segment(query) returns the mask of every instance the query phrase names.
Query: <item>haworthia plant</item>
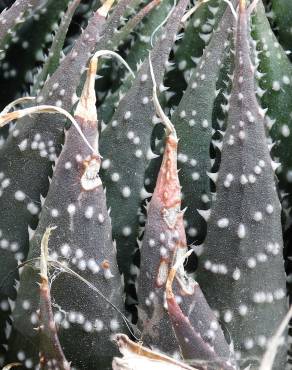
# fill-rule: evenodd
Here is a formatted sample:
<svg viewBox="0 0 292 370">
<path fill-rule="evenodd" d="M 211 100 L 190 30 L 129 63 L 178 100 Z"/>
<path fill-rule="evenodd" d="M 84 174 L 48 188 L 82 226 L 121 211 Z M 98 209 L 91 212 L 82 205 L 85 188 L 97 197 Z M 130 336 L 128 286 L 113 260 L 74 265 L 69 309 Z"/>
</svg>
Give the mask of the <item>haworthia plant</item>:
<svg viewBox="0 0 292 370">
<path fill-rule="evenodd" d="M 292 314 L 287 305 L 287 295 L 291 297 L 291 286 L 286 287 L 285 269 L 291 283 L 291 130 L 291 9 L 289 0 L 89 0 L 0 0 L 0 29 L 0 203 L 0 369 L 7 370 L 17 366 L 24 369 L 171 370 L 284 370 L 289 363 L 287 324 Z M 118 61 L 100 59 L 107 54 L 117 57 Z M 120 61 L 128 68 L 120 68 Z"/>
<path fill-rule="evenodd" d="M 176 265 L 187 251 L 186 237 L 183 220 L 184 213 L 181 209 L 181 191 L 177 167 L 177 155 L 178 141 L 175 129 L 170 121 L 162 114 L 158 104 L 157 110 L 161 119 L 165 122 L 167 135 L 163 159 L 152 198 L 147 208 L 147 222 L 140 252 L 141 256 L 140 274 L 138 280 L 138 309 L 142 340 L 158 347 L 166 352 L 171 353 L 177 350 L 177 342 L 179 343 L 182 355 L 185 359 L 192 360 L 196 366 L 205 361 L 215 362 L 214 366 L 221 365 L 227 369 L 235 369 L 235 363 L 231 352 L 226 342 L 222 331 L 213 312 L 209 307 L 197 283 L 188 277 L 182 265 L 173 269 L 171 265 Z M 167 285 L 168 276 L 173 275 L 173 270 L 176 274 L 175 295 Z M 165 305 L 165 287 L 167 292 L 167 305 Z M 154 84 L 154 103 L 157 99 L 155 93 L 156 86 Z"/>
<path fill-rule="evenodd" d="M 275 188 L 273 165 L 268 148 L 264 124 L 264 112 L 257 101 L 255 93 L 255 67 L 251 64 L 249 41 L 249 10 L 245 9 L 244 1 L 241 0 L 236 31 L 235 67 L 227 127 L 223 143 L 221 162 L 216 187 L 216 201 L 212 209 L 206 238 L 197 277 L 202 287 L 208 302 L 225 324 L 234 342 L 235 350 L 243 365 L 252 364 L 252 368 L 257 368 L 267 340 L 275 331 L 286 311 L 285 277 L 282 252 L 283 246 L 280 217 L 281 208 Z M 285 348 L 281 347 L 277 360 L 276 368 L 283 368 L 286 356 Z M 225 293 L 228 292 L 228 300 Z"/>
<path fill-rule="evenodd" d="M 9 174 L 9 161 L 5 160 L 6 154 L 13 153 L 15 163 L 21 168 L 25 163 L 27 166 L 30 160 L 33 165 L 31 171 L 38 171 L 38 166 L 44 169 L 51 166 L 50 162 L 55 160 L 62 133 L 62 125 L 58 124 L 61 119 L 56 120 L 49 116 L 46 124 L 44 120 L 34 119 L 19 123 L 2 148 L 3 154 L 1 165 L 1 171 L 11 187 L 15 188 L 10 200 L 6 197 L 1 197 L 2 207 L 7 209 L 7 217 L 13 214 L 23 214 L 22 224 L 25 219 L 23 226 L 19 223 L 15 224 L 15 230 L 5 230 L 5 220 L 2 216 L 1 225 L 1 229 L 4 237 L 10 242 L 15 241 L 19 244 L 15 252 L 22 253 L 19 259 L 23 259 L 26 255 L 27 226 L 33 221 L 33 216 L 38 214 L 39 208 L 33 201 L 38 202 L 41 193 L 46 194 L 41 190 L 43 183 L 47 183 L 47 178 L 40 180 L 42 184 L 37 184 L 37 180 L 33 188 L 29 183 L 29 178 L 25 177 L 21 178 L 21 173 L 18 172 L 19 178 Z M 37 98 L 37 103 L 54 103 L 70 110 L 75 102 L 74 96 L 80 76 L 80 69 L 84 68 L 88 58 L 88 54 L 95 46 L 97 39 L 96 33 L 99 28 L 101 32 L 104 14 L 98 11 L 89 24 L 87 29 L 83 34 L 71 52 L 64 60 L 59 68 L 44 86 Z M 8 201 L 10 205 L 6 207 L 4 203 Z M 6 266 L 10 270 L 15 262 L 12 262 L 12 266 Z M 72 71 L 69 75 L 64 72 L 70 70 Z M 14 261 L 14 253 L 9 252 L 13 259 Z M 2 253 L 8 254 L 7 250 L 2 250 Z M 6 274 L 3 270 L 1 277 Z M 51 172 L 47 169 L 47 175 Z M 21 193 L 21 197 L 17 192 Z"/>
<path fill-rule="evenodd" d="M 55 168 L 49 192 L 44 202 L 38 226 L 30 243 L 28 259 L 38 258 L 40 251 L 41 239 L 48 225 L 53 225 L 57 227 L 50 235 L 50 258 L 59 260 L 64 259 L 65 265 L 93 285 L 122 313 L 123 303 L 121 296 L 114 293 L 122 290 L 122 283 L 116 262 L 116 256 L 111 235 L 111 227 L 103 187 L 99 176 L 100 160 L 98 149 L 98 132 L 95 99 L 94 84 L 97 65 L 95 58 L 91 63 L 83 92 L 75 112 L 75 116 L 86 138 L 95 150 L 93 155 L 73 125 L 66 133 L 64 147 Z M 115 348 L 109 336 L 118 330 L 125 329 L 122 315 L 113 309 L 109 303 L 102 299 L 83 282 L 61 268 L 60 273 L 52 280 L 51 293 L 54 300 L 55 312 L 60 327 L 59 335 L 63 343 L 66 357 L 70 359 L 74 365 L 89 368 L 96 366 L 107 369 L 115 352 Z M 38 269 L 29 266 L 21 273 L 20 286 L 13 316 L 13 329 L 10 345 L 16 352 L 11 351 L 8 358 L 12 361 L 19 360 L 19 351 L 23 352 L 26 359 L 33 359 L 36 366 L 38 353 L 38 333 L 34 331 L 36 312 L 39 308 L 38 287 L 35 283 L 38 279 Z"/>
<path fill-rule="evenodd" d="M 179 162 L 181 183 L 184 196 L 184 205 L 187 206 L 186 214 L 187 224 L 187 232 L 192 241 L 197 240 L 202 241 L 205 233 L 205 222 L 197 210 L 203 210 L 201 214 L 205 215 L 205 210 L 209 209 L 211 200 L 209 179 L 206 173 L 211 170 L 210 153 L 209 155 L 212 133 L 212 121 L 214 105 L 217 94 L 217 79 L 226 54 L 230 48 L 230 44 L 226 36 L 231 30 L 233 24 L 233 20 L 230 8 L 228 6 L 224 15 L 213 35 L 212 39 L 206 48 L 202 57 L 189 82 L 188 87 L 178 107 L 172 117 L 172 120 L 177 130 L 178 136 L 181 140 L 179 147 Z M 226 4 L 221 2 L 220 7 L 226 8 Z M 192 106 L 190 102 L 196 102 Z"/>
<path fill-rule="evenodd" d="M 104 130 L 101 140 L 101 150 L 104 157 L 102 177 L 107 190 L 107 195 L 113 221 L 113 235 L 117 242 L 118 256 L 123 255 L 129 257 L 120 259 L 120 265 L 124 273 L 128 274 L 131 263 L 131 257 L 135 248 L 138 229 L 139 225 L 138 212 L 143 199 L 149 195 L 144 190 L 144 171 L 152 155 L 150 144 L 151 133 L 156 120 L 154 108 L 150 101 L 151 97 L 152 85 L 149 73 L 149 64 L 147 59 L 140 68 L 130 90 L 121 101 L 111 121 Z M 155 67 L 155 76 L 159 86 L 162 82 L 166 63 L 183 15 L 189 0 L 181 0 L 170 17 L 152 53 L 152 62 Z M 126 174 L 121 173 L 121 168 L 127 168 Z"/>
<path fill-rule="evenodd" d="M 183 223 L 183 213 L 180 208 L 181 202 L 181 197 L 180 186 L 177 171 L 177 148 L 178 140 L 175 132 L 171 126 L 167 128 L 168 134 L 167 134 L 165 150 L 155 189 L 150 202 L 147 206 L 147 221 L 140 251 L 140 268 L 138 282 L 138 303 L 139 325 L 141 329 L 142 340 L 155 346 L 160 348 L 165 352 L 172 353 L 177 350 L 177 343 L 165 306 L 165 298 L 164 296 L 165 286 L 171 264 L 176 255 L 186 254 L 187 249 Z"/>
<path fill-rule="evenodd" d="M 195 77 L 193 71 L 196 64 L 198 64 L 203 52 L 205 44 L 207 44 L 210 39 L 212 27 L 217 26 L 226 7 L 226 4 L 221 4 L 219 8 L 217 1 L 212 1 L 200 6 L 189 20 L 184 33 L 182 40 L 175 49 L 174 58 L 175 64 L 168 67 L 172 69 L 167 75 L 166 83 L 169 84 L 171 90 L 165 93 L 169 97 L 167 105 L 171 105 L 181 98 L 182 89 L 186 84 L 186 80 L 193 73 L 192 81 L 189 81 L 189 85 L 173 117 L 174 124 L 178 126 L 179 138 L 186 131 L 188 132 L 187 138 L 190 138 L 188 130 L 183 129 L 187 126 L 186 122 L 190 121 L 192 126 L 194 121 L 195 108 L 190 112 L 191 118 L 184 117 L 185 112 L 183 107 L 186 103 L 187 99 L 191 100 L 194 92 L 191 87 Z M 202 208 L 205 204 L 201 199 L 198 206 L 198 202 L 192 199 L 188 199 L 185 203 L 188 207 L 187 211 L 188 215 L 194 215 L 197 217 L 187 217 L 193 220 L 188 227 L 188 239 L 190 243 L 201 238 L 204 233 L 204 226 L 203 219 L 197 214 L 197 208 Z M 154 185 L 151 179 L 155 180 L 157 173 L 154 169 L 159 165 L 160 159 L 154 159 L 149 166 L 147 174 L 147 188 L 151 191 Z M 179 158 L 179 165 L 182 169 L 182 182 L 188 184 L 184 179 L 185 175 L 185 169 L 190 163 L 191 159 L 187 160 L 187 153 L 180 153 Z M 154 152 L 159 154 L 164 144 L 156 140 L 160 137 L 154 137 Z M 209 181 L 204 170 L 202 181 L 206 181 L 204 192 L 209 193 Z M 191 143 L 181 145 L 189 145 L 189 155 L 195 155 L 194 151 L 195 143 L 190 139 Z M 205 153 L 209 162 L 209 147 L 211 134 L 208 130 L 209 135 Z M 203 229 L 198 233 L 200 222 Z M 187 198 L 188 189 L 186 185 L 185 193 Z M 176 80 L 178 75 L 180 82 L 179 85 Z M 213 110 L 213 105 L 209 104 L 210 110 Z M 190 201 L 195 203 L 195 206 L 189 204 Z M 203 199 L 209 198 L 207 193 Z M 193 159 L 192 164 L 197 163 Z M 204 33 L 208 29 L 208 34 Z M 202 80 L 202 85 L 206 82 Z M 178 113 L 181 109 L 183 113 Z M 192 177 L 198 177 L 197 174 Z M 196 168 L 193 164 L 191 167 Z M 194 128 L 190 127 L 190 131 Z"/>
<path fill-rule="evenodd" d="M 7 197 L 1 190 L 1 208 L 5 210 L 1 218 L 0 227 L 5 243 L 0 252 L 0 259 L 5 267 L 1 269 L 0 277 L 1 283 L 0 295 L 2 303 L 7 302 L 7 297 L 15 300 L 14 280 L 17 276 L 15 269 L 19 260 L 23 260 L 27 256 L 29 235 L 28 227 L 35 227 L 40 209 L 40 196 L 45 195 L 49 184 L 48 177 L 51 173 L 51 164 L 59 153 L 63 134 L 64 120 L 50 116 L 45 116 L 41 118 L 26 118 L 17 125 L 2 148 L 3 152 L 1 164 L 1 176 L 11 191 Z M 82 73 L 90 54 L 94 49 L 104 29 L 106 15 L 113 1 L 109 1 L 104 4 L 91 18 L 87 27 L 75 44 L 72 50 L 66 57 L 56 71 L 43 87 L 36 99 L 37 103 L 55 104 L 66 109 L 71 110 L 77 99 L 76 90 Z M 11 168 L 9 164 L 12 157 L 17 168 Z M 20 171 L 24 167 L 31 173 Z M 40 171 L 44 176 L 36 176 Z M 12 226 L 9 220 L 14 219 Z M 9 308 L 4 314 L 9 313 Z M 34 179 L 33 184 L 30 179 Z"/>
<path fill-rule="evenodd" d="M 46 171 L 46 176 L 35 180 L 35 185 L 31 187 L 29 183 L 29 177 L 15 179 L 14 186 L 23 188 L 20 191 L 26 195 L 26 200 L 23 204 L 13 196 L 9 203 L 14 203 L 14 207 L 7 208 L 9 218 L 11 214 L 16 213 L 15 209 L 21 209 L 20 213 L 25 212 L 24 223 L 21 227 L 21 221 L 16 227 L 17 231 L 13 230 L 13 238 L 20 241 L 18 249 L 24 257 L 27 253 L 25 248 L 27 236 L 27 225 L 33 223 L 33 217 L 37 212 L 37 206 L 33 204 L 33 200 L 39 203 L 39 197 L 41 193 L 45 195 L 48 182 L 47 177 L 50 173 L 51 161 L 54 161 L 60 149 L 60 143 L 62 139 L 62 131 L 63 123 L 58 119 L 47 117 L 47 124 L 43 123 L 43 119 L 27 119 L 25 123 L 21 123 L 17 129 L 10 136 L 4 144 L 3 152 L 7 153 L 13 153 L 15 163 L 21 166 L 21 163 L 33 163 L 31 171 Z M 97 44 L 107 44 L 108 39 L 115 31 L 116 24 L 130 2 L 129 0 L 123 0 L 115 10 L 109 19 L 107 25 L 107 33 L 103 32 L 104 26 L 104 19 L 109 5 L 113 3 L 110 1 L 96 12 L 91 18 L 87 27 L 75 44 L 72 50 L 62 62 L 59 68 L 46 83 L 43 88 L 39 93 L 37 99 L 37 103 L 53 103 L 66 109 L 71 110 L 77 99 L 76 93 L 76 89 L 80 81 L 80 77 L 91 52 L 97 47 Z M 9 176 L 7 172 L 9 169 L 9 164 L 3 160 L 1 164 L 1 169 L 6 175 L 5 177 L 12 178 L 13 175 Z M 2 231 L 4 237 L 10 241 L 10 231 L 5 232 L 4 227 L 5 221 L 2 217 L 3 225 Z M 31 208 L 35 209 L 31 212 L 27 212 L 26 207 L 29 203 Z M 34 131 L 37 138 L 35 141 L 32 133 Z M 31 143 L 27 133 L 29 132 L 32 138 Z M 10 272 L 12 266 L 7 266 Z M 40 142 L 42 147 L 37 147 Z M 18 238 L 17 233 L 21 234 Z M 52 127 L 49 129 L 49 123 Z M 2 205 L 4 209 L 7 206 Z M 2 272 L 4 277 L 5 271 Z M 7 169 L 4 167 L 8 165 Z"/>
</svg>

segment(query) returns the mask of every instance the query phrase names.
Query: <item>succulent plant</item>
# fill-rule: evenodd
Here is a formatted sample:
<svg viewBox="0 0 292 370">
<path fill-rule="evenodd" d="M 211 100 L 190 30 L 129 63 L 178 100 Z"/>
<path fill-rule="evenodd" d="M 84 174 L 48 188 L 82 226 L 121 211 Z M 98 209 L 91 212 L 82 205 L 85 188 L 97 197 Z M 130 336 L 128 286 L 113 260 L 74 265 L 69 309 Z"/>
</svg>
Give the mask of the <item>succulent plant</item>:
<svg viewBox="0 0 292 370">
<path fill-rule="evenodd" d="M 264 123 L 264 112 L 257 102 L 255 91 L 255 70 L 250 58 L 250 47 L 248 35 L 249 24 L 246 20 L 245 10 L 242 10 L 238 20 L 235 53 L 235 65 L 228 113 L 227 128 L 224 134 L 221 161 L 216 184 L 216 201 L 211 210 L 207 234 L 202 251 L 201 262 L 197 274 L 199 283 L 205 287 L 205 295 L 212 308 L 218 310 L 221 319 L 229 324 L 230 331 L 239 333 L 234 338 L 235 348 L 244 359 L 250 356 L 259 356 L 261 344 L 270 336 L 266 333 L 275 331 L 278 324 L 277 314 L 284 316 L 286 310 L 285 277 L 283 267 L 283 258 L 279 252 L 283 249 L 279 198 L 275 189 L 273 165 L 266 142 Z M 229 291 L 229 300 L 222 296 L 215 298 L 214 294 L 217 290 L 218 275 L 220 275 L 220 289 Z M 272 274 L 265 266 L 270 259 L 275 269 Z M 269 324 L 263 326 L 256 322 L 264 320 L 269 317 Z M 284 358 L 278 362 L 283 368 L 286 355 L 284 350 Z M 219 249 L 213 250 L 218 243 L 218 237 L 221 245 Z M 253 314 L 255 319 L 249 320 Z M 275 310 L 276 314 L 270 310 Z"/>
<path fill-rule="evenodd" d="M 287 325 L 292 315 L 287 302 L 290 296 L 292 167 L 291 156 L 292 121 L 291 8 L 288 0 L 150 0 L 91 1 L 73 0 L 11 0 L 0 3 L 0 167 L 0 364 L 6 370 L 18 366 L 24 369 L 68 369 L 131 370 L 152 369 L 239 370 L 285 370 L 291 364 Z"/>
</svg>

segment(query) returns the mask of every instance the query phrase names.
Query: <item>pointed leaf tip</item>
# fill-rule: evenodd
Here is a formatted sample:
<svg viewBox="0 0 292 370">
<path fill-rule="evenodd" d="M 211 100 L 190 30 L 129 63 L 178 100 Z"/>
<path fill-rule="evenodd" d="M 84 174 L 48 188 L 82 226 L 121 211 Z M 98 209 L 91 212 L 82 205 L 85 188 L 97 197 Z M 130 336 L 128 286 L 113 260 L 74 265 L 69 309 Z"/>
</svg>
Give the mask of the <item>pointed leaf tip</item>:
<svg viewBox="0 0 292 370">
<path fill-rule="evenodd" d="M 97 71 L 97 62 L 98 64 L 97 58 L 93 57 L 90 61 L 88 70 L 87 71 L 87 76 L 80 99 L 75 112 L 74 116 L 79 117 L 87 122 L 91 122 L 95 125 L 97 121 L 97 115 L 95 103 L 96 103 L 95 84 L 95 78 Z"/>
<path fill-rule="evenodd" d="M 239 5 L 240 12 L 243 13 L 245 11 L 246 7 L 246 0 L 240 0 Z"/>
<path fill-rule="evenodd" d="M 98 10 L 97 13 L 104 17 L 106 17 L 107 16 L 112 7 L 112 4 L 113 6 L 115 0 L 106 0 L 103 4 Z"/>
</svg>

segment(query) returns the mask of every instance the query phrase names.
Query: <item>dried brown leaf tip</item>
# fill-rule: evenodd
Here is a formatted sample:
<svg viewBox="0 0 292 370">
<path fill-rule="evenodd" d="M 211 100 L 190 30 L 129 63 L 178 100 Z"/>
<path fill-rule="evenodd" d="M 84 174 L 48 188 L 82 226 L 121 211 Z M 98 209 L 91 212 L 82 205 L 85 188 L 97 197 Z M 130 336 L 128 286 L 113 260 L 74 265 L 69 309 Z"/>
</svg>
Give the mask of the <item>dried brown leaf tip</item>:
<svg viewBox="0 0 292 370">
<path fill-rule="evenodd" d="M 239 3 L 239 7 L 240 13 L 241 13 L 245 12 L 246 8 L 246 0 L 240 0 Z"/>
<path fill-rule="evenodd" d="M 98 120 L 96 107 L 95 81 L 98 65 L 98 58 L 104 55 L 110 55 L 115 57 L 123 63 L 130 72 L 134 75 L 134 73 L 125 61 L 115 52 L 108 50 L 100 50 L 94 54 L 90 61 L 87 72 L 87 76 L 80 99 L 74 114 L 76 120 L 80 126 L 82 131 L 90 143 L 93 149 L 93 153 L 85 158 L 83 161 L 83 166 L 81 178 L 81 186 L 84 191 L 91 191 L 93 190 L 102 184 L 99 176 L 99 172 L 101 163 L 101 157 L 99 153 L 99 148 L 98 143 L 99 139 L 98 130 Z"/>
<path fill-rule="evenodd" d="M 40 289 L 40 300 L 39 323 L 40 349 L 40 369 L 51 369 L 70 370 L 70 366 L 64 354 L 58 337 L 56 324 L 55 324 L 53 311 L 52 311 L 50 290 L 48 278 L 48 244 L 51 231 L 55 229 L 55 227 L 50 227 L 46 229 L 41 242 L 40 276 L 41 280 Z"/>
<path fill-rule="evenodd" d="M 82 163 L 83 165 L 81 177 L 81 186 L 84 191 L 91 191 L 101 185 L 101 180 L 99 176 L 99 172 L 101 163 L 101 156 L 99 155 L 98 142 L 99 139 L 98 134 L 96 105 L 95 83 L 95 79 L 97 71 L 98 59 L 93 56 L 89 64 L 86 81 L 78 104 L 74 115 L 76 120 L 79 124 L 86 137 L 87 137 L 95 152 L 85 158 Z"/>
<path fill-rule="evenodd" d="M 176 223 L 177 215 L 180 211 L 181 201 L 181 196 L 179 180 L 177 174 L 177 152 L 178 140 L 174 134 L 169 134 L 166 139 L 165 150 L 161 167 L 156 185 L 155 191 L 153 195 L 154 199 L 158 197 L 157 201 L 161 202 L 164 207 L 163 212 L 164 219 L 167 224 L 169 228 L 173 229 Z"/>
<path fill-rule="evenodd" d="M 178 141 L 175 132 L 170 132 L 166 138 L 165 150 L 155 189 L 152 198 L 151 203 L 159 209 L 161 218 L 159 223 L 161 234 L 160 236 L 163 240 L 165 235 L 165 246 L 169 253 L 160 253 L 160 261 L 156 281 L 156 286 L 159 287 L 165 286 L 170 264 L 177 254 L 185 253 L 187 249 L 186 235 L 185 234 L 183 220 L 183 213 L 181 210 L 181 190 L 177 170 L 177 153 Z"/>
<path fill-rule="evenodd" d="M 173 245 L 169 245 L 170 250 L 174 251 L 178 247 L 182 247 L 185 251 L 186 247 L 186 239 L 183 222 L 183 213 L 181 210 L 181 188 L 178 175 L 177 164 L 177 158 L 178 140 L 175 128 L 163 111 L 158 100 L 157 93 L 157 89 L 151 58 L 149 58 L 150 70 L 153 82 L 153 101 L 158 115 L 165 126 L 167 134 L 163 159 L 155 188 L 152 198 L 151 203 L 156 203 L 161 213 L 163 223 L 161 225 L 161 230 L 162 230 L 169 234 L 173 234 L 172 237 L 175 242 Z"/>
<path fill-rule="evenodd" d="M 117 334 L 114 339 L 120 351 L 124 358 L 115 357 L 112 364 L 114 370 L 182 370 L 199 370 L 195 368 L 160 353 L 152 351 L 147 348 L 143 347 L 140 343 L 138 344 L 130 340 L 126 335 L 122 334 Z"/>
<path fill-rule="evenodd" d="M 78 122 L 81 121 L 80 124 L 83 125 L 93 125 L 95 128 L 97 121 L 97 114 L 95 105 L 96 103 L 96 96 L 94 87 L 95 85 L 95 80 L 97 69 L 98 59 L 93 57 L 90 61 L 87 72 L 87 76 L 80 99 L 74 114 L 75 117 Z"/>
<path fill-rule="evenodd" d="M 181 189 L 178 176 L 177 167 L 177 153 L 178 141 L 174 127 L 168 118 L 164 113 L 159 103 L 156 91 L 157 89 L 152 66 L 151 59 L 149 58 L 150 70 L 153 82 L 153 101 L 157 113 L 166 127 L 166 140 L 163 158 L 154 192 L 147 210 L 148 214 L 141 250 L 141 257 L 140 276 L 138 281 L 139 311 L 139 319 L 143 340 L 151 345 L 158 346 L 162 350 L 168 353 L 172 353 L 177 352 L 177 344 L 165 307 L 164 289 L 168 274 L 172 261 L 176 254 L 185 254 L 187 250 L 185 232 L 184 234 L 183 213 L 181 210 Z"/>
<path fill-rule="evenodd" d="M 175 131 L 171 131 L 166 138 L 165 150 L 155 189 L 152 198 L 151 203 L 156 205 L 160 211 L 161 219 L 160 227 L 162 239 L 164 239 L 162 235 L 165 235 L 166 242 L 165 244 L 169 253 L 165 254 L 161 252 L 159 267 L 156 282 L 157 287 L 165 286 L 166 281 L 171 263 L 179 256 L 186 253 L 187 249 L 187 244 L 183 218 L 183 211 L 181 211 L 181 188 L 178 175 L 177 166 L 177 156 L 178 140 Z M 182 294 L 189 294 L 189 288 L 182 283 L 183 277 L 179 276 L 177 280 L 181 283 Z M 185 275 L 183 273 L 178 275 Z"/>
<path fill-rule="evenodd" d="M 166 128 L 166 143 L 163 158 L 156 185 L 148 210 L 148 217 L 141 250 L 141 265 L 139 283 L 139 309 L 142 332 L 142 339 L 151 345 L 156 345 L 166 352 L 171 353 L 179 347 L 184 358 L 194 361 L 195 366 L 201 369 L 236 369 L 234 358 L 218 322 L 213 312 L 209 306 L 198 284 L 188 276 L 184 269 L 183 264 L 187 250 L 187 245 L 181 206 L 181 189 L 177 169 L 177 152 L 178 140 L 174 126 L 164 113 L 159 103 L 156 93 L 156 85 L 152 65 L 150 60 L 150 69 L 153 82 L 153 100 L 156 111 Z M 165 285 L 167 289 L 166 299 L 168 304 L 165 306 Z M 172 290 L 172 283 L 175 277 L 174 294 Z M 168 305 L 168 313 L 165 311 Z M 209 338 L 211 331 L 213 336 Z M 178 298 L 180 305 L 176 302 Z"/>
<path fill-rule="evenodd" d="M 97 13 L 104 17 L 106 17 L 111 9 L 113 4 L 114 4 L 115 0 L 106 0 L 101 3 L 103 3 L 101 7 L 98 9 Z"/>
</svg>

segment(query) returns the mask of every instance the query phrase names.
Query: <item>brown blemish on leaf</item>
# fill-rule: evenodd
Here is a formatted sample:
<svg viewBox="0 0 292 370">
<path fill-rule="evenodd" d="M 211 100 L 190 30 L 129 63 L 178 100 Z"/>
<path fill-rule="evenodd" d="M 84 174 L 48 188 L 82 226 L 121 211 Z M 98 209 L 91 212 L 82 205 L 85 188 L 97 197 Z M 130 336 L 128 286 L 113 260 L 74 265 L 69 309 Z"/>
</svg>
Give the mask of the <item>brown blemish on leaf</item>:
<svg viewBox="0 0 292 370">
<path fill-rule="evenodd" d="M 155 283 L 157 285 L 155 286 L 159 288 L 163 286 L 164 286 L 167 280 L 168 275 L 169 265 L 170 262 L 168 258 L 162 257 L 159 264 L 158 271 Z"/>
<path fill-rule="evenodd" d="M 105 269 L 109 269 L 110 268 L 110 264 L 108 260 L 104 260 L 101 264 L 102 268 Z"/>
<path fill-rule="evenodd" d="M 102 184 L 101 180 L 99 176 L 99 173 L 101 161 L 100 157 L 96 155 L 92 155 L 89 157 L 90 158 L 83 161 L 84 171 L 80 181 L 81 181 L 82 190 L 89 191 L 93 190 Z"/>
<path fill-rule="evenodd" d="M 180 207 L 181 201 L 181 194 L 179 181 L 177 173 L 177 149 L 178 141 L 175 135 L 169 134 L 166 139 L 166 145 L 162 163 L 158 177 L 158 178 L 153 196 L 159 197 L 160 200 L 166 209 Z"/>
</svg>

